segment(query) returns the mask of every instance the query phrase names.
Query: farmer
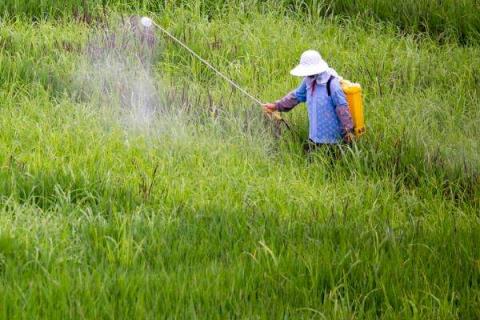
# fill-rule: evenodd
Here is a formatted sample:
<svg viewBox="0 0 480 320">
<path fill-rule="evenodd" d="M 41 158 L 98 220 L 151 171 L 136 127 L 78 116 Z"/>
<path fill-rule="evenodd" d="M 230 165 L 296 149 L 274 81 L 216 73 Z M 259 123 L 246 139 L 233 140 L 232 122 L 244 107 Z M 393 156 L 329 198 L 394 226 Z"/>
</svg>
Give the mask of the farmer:
<svg viewBox="0 0 480 320">
<path fill-rule="evenodd" d="M 304 77 L 300 86 L 280 100 L 273 103 L 268 103 L 263 105 L 264 110 L 269 113 L 276 111 L 287 112 L 291 110 L 297 105 L 302 102 L 306 102 L 308 107 L 309 127 L 309 140 L 306 146 L 306 151 L 310 151 L 320 146 L 329 146 L 336 145 L 343 141 L 348 144 L 352 143 L 353 133 L 352 135 L 353 125 L 352 118 L 349 110 L 345 95 L 340 85 L 338 74 L 332 69 L 328 65 L 317 51 L 309 50 L 302 54 L 299 65 L 289 72 L 294 76 Z"/>
</svg>

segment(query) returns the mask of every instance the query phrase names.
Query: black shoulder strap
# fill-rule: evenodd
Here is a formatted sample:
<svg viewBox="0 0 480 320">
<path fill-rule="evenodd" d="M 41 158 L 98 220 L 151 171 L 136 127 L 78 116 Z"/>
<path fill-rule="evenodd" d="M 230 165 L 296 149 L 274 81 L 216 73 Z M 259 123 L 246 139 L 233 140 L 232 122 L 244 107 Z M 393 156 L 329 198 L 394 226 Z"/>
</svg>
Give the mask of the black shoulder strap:
<svg viewBox="0 0 480 320">
<path fill-rule="evenodd" d="M 331 95 L 331 83 L 334 77 L 335 76 L 331 75 L 327 82 L 327 91 L 329 98 Z"/>
</svg>

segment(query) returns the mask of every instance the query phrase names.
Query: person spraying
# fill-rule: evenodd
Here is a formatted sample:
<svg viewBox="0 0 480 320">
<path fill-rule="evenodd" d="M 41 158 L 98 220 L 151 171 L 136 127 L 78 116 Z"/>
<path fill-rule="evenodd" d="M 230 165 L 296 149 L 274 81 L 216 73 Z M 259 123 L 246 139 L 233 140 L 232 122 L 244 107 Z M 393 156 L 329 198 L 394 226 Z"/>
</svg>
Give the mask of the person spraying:
<svg viewBox="0 0 480 320">
<path fill-rule="evenodd" d="M 336 145 L 343 142 L 349 144 L 353 141 L 353 122 L 345 94 L 340 84 L 340 78 L 335 70 L 331 69 L 318 52 L 314 50 L 308 50 L 301 55 L 300 64 L 290 71 L 293 76 L 304 77 L 299 87 L 274 103 L 267 103 L 262 105 L 266 112 L 271 113 L 276 111 L 285 112 L 289 111 L 302 102 L 306 102 L 308 111 L 309 125 L 309 140 L 307 146 L 308 150 L 316 148 L 320 146 L 329 146 Z"/>
<path fill-rule="evenodd" d="M 343 80 L 344 88 L 340 84 L 340 78 L 336 72 L 330 68 L 317 51 L 309 50 L 303 53 L 299 65 L 290 72 L 295 76 L 304 77 L 300 87 L 277 102 L 264 104 L 260 100 L 236 83 L 164 28 L 147 17 L 142 17 L 139 23 L 149 30 L 154 26 L 190 53 L 227 82 L 257 104 L 262 106 L 264 110 L 272 115 L 274 119 L 285 122 L 275 111 L 288 112 L 301 102 L 307 102 L 310 125 L 309 134 L 309 149 L 322 145 L 335 145 L 341 142 L 351 143 L 354 136 L 353 132 L 355 128 L 355 135 L 359 136 L 365 132 L 360 85 Z M 354 110 L 353 119 L 349 109 Z M 347 98 L 344 93 L 347 92 Z"/>
</svg>

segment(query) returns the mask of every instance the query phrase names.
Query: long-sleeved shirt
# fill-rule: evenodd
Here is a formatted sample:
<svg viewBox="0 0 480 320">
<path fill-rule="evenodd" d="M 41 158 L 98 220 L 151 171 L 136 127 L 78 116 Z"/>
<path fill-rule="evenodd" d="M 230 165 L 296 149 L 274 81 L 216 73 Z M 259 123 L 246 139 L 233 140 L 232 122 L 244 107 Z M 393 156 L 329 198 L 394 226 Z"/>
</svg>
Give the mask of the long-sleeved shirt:
<svg viewBox="0 0 480 320">
<path fill-rule="evenodd" d="M 329 97 L 327 90 L 327 83 L 332 73 L 326 72 L 313 77 L 308 77 L 304 78 L 300 86 L 275 103 L 278 110 L 282 112 L 288 112 L 301 102 L 306 102 L 308 110 L 309 124 L 309 137 L 313 142 L 323 144 L 332 144 L 340 142 L 343 135 L 353 129 L 353 123 L 346 99 L 338 78 L 334 76 L 330 84 L 331 94 Z"/>
</svg>

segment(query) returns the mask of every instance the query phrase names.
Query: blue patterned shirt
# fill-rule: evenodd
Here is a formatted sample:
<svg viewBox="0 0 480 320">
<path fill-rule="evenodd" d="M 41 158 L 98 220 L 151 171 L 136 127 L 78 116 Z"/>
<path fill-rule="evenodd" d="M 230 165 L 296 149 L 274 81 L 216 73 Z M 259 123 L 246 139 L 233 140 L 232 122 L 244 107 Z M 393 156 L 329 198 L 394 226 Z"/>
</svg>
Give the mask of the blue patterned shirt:
<svg viewBox="0 0 480 320">
<path fill-rule="evenodd" d="M 281 100 L 276 103 L 278 111 L 289 111 L 296 105 L 301 102 L 306 102 L 308 111 L 309 125 L 309 139 L 316 143 L 323 144 L 334 144 L 340 142 L 344 133 L 353 128 L 346 98 L 341 86 L 338 78 L 334 76 L 330 84 L 331 93 L 328 97 L 327 86 L 327 82 L 330 76 L 327 72 L 313 77 L 308 77 L 304 78 L 300 86 L 294 91 Z"/>
</svg>

